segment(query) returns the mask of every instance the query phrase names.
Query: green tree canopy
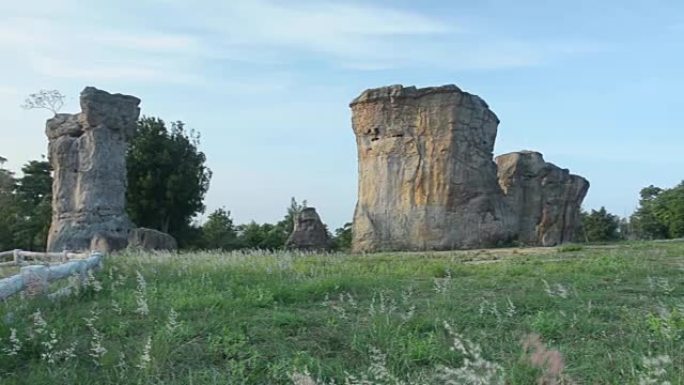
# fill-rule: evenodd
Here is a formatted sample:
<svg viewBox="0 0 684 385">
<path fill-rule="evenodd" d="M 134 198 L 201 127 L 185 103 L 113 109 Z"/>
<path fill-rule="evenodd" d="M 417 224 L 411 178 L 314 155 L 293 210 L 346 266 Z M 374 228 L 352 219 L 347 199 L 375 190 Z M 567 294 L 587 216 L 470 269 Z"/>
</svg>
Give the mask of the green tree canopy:
<svg viewBox="0 0 684 385">
<path fill-rule="evenodd" d="M 276 225 L 265 223 L 261 225 L 253 221 L 245 225 L 238 226 L 240 248 L 270 250 L 277 250 L 283 248 L 287 237 L 286 237 L 281 229 Z"/>
<path fill-rule="evenodd" d="M 673 188 L 664 190 L 653 200 L 653 209 L 655 217 L 666 227 L 666 236 L 669 238 L 675 238 L 684 237 L 684 181 Z"/>
<path fill-rule="evenodd" d="M 204 210 L 203 200 L 208 188 L 212 173 L 205 164 L 206 160 L 204 153 L 199 150 L 200 136 L 194 131 L 187 131 L 183 122 L 178 121 L 171 123 L 171 129 L 167 128 L 163 120 L 152 117 L 144 117 L 139 120 L 137 132 L 130 144 L 127 155 L 128 186 L 127 191 L 127 210 L 134 223 L 139 226 L 152 228 L 169 233 L 177 238 L 181 247 L 184 242 L 183 235 L 188 233 L 187 229 L 193 217 Z"/>
<path fill-rule="evenodd" d="M 22 169 L 23 176 L 17 181 L 16 193 L 17 203 L 22 214 L 16 223 L 15 238 L 19 248 L 30 250 L 45 250 L 51 218 L 52 169 L 48 161 L 29 161 Z"/>
<path fill-rule="evenodd" d="M 335 235 L 333 239 L 333 249 L 338 250 L 347 250 L 351 249 L 352 239 L 352 222 L 347 222 L 342 227 L 335 230 Z"/>
<path fill-rule="evenodd" d="M 2 167 L 7 159 L 0 157 L 0 251 L 9 250 L 15 248 L 13 232 L 14 221 L 17 216 L 16 204 L 14 194 L 15 185 L 16 181 L 12 172 Z"/>
<path fill-rule="evenodd" d="M 587 241 L 592 242 L 612 241 L 619 239 L 620 235 L 618 231 L 620 222 L 619 217 L 615 215 L 608 213 L 604 206 L 597 210 L 593 210 L 589 213 L 582 213 L 582 225 Z"/>
<path fill-rule="evenodd" d="M 230 217 L 230 211 L 227 211 L 223 208 L 219 208 L 210 214 L 207 221 L 202 227 L 202 247 L 209 249 L 231 250 L 239 248 L 239 244 L 235 227 L 233 221 Z"/>
<path fill-rule="evenodd" d="M 670 189 L 664 189 L 651 185 L 641 190 L 640 206 L 632 216 L 631 221 L 635 231 L 640 238 L 651 239 L 684 237 L 684 181 L 678 185 Z"/>
<path fill-rule="evenodd" d="M 22 167 L 22 177 L 17 179 L 9 170 L 0 169 L 0 250 L 18 248 L 29 250 L 44 250 L 46 243 L 51 217 L 51 194 L 52 184 L 51 167 L 47 161 L 31 161 Z"/>
</svg>

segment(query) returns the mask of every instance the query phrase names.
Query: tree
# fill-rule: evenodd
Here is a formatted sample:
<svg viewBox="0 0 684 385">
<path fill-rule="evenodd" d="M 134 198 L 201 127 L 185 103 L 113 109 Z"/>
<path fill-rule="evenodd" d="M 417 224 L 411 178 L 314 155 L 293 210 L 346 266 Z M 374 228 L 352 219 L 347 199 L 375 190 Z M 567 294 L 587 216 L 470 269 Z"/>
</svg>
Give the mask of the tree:
<svg viewBox="0 0 684 385">
<path fill-rule="evenodd" d="M 191 219 L 205 209 L 203 202 L 212 174 L 205 164 L 206 160 L 204 153 L 199 150 L 200 136 L 196 131 L 187 131 L 183 122 L 173 122 L 169 131 L 162 119 L 151 117 L 143 117 L 138 123 L 137 131 L 130 144 L 127 154 L 127 210 L 133 222 L 140 226 L 153 228 L 170 234 L 176 237 L 182 247 L 185 240 L 183 236 L 190 225 Z"/>
<path fill-rule="evenodd" d="M 202 247 L 209 249 L 213 249 L 230 250 L 237 249 L 239 246 L 236 229 L 230 216 L 230 212 L 222 208 L 219 208 L 209 215 L 207 221 L 202 227 Z"/>
<path fill-rule="evenodd" d="M 6 162 L 6 158 L 0 157 L 0 251 L 3 251 L 15 248 L 13 232 L 14 221 L 17 215 L 15 198 L 13 193 L 15 188 L 15 180 L 12 172 L 3 168 L 3 164 Z"/>
<path fill-rule="evenodd" d="M 587 242 L 598 242 L 613 241 L 619 239 L 620 236 L 618 231 L 620 222 L 618 216 L 608 213 L 604 206 L 597 210 L 591 210 L 591 213 L 582 213 L 582 225 Z"/>
<path fill-rule="evenodd" d="M 238 226 L 239 240 L 240 248 L 268 250 L 275 250 L 282 249 L 284 246 L 287 238 L 278 226 L 269 223 L 265 223 L 261 225 L 253 221 L 245 225 Z"/>
<path fill-rule="evenodd" d="M 653 213 L 657 220 L 665 227 L 665 234 L 667 238 L 675 238 L 684 237 L 684 181 L 678 185 L 670 189 L 663 190 L 653 199 L 652 204 Z"/>
<path fill-rule="evenodd" d="M 39 90 L 41 91 L 29 95 L 22 107 L 25 109 L 46 109 L 51 111 L 55 116 L 63 106 L 65 97 L 57 90 Z"/>
<path fill-rule="evenodd" d="M 290 206 L 287 207 L 285 217 L 275 225 L 285 234 L 285 238 L 289 237 L 292 232 L 294 228 L 294 222 L 297 216 L 303 209 L 307 207 L 307 200 L 303 200 L 301 204 L 298 203 L 295 197 L 291 197 Z"/>
<path fill-rule="evenodd" d="M 0 156 L 0 193 L 10 193 L 13 191 L 15 183 L 14 176 L 12 172 L 8 170 L 3 168 L 4 163 L 8 160 L 5 158 Z"/>
<path fill-rule="evenodd" d="M 347 250 L 351 249 L 352 239 L 352 222 L 347 222 L 342 227 L 335 230 L 335 235 L 333 238 L 333 250 Z"/>
<path fill-rule="evenodd" d="M 45 249 L 51 218 L 52 179 L 50 162 L 44 161 L 31 161 L 22 167 L 22 177 L 17 181 L 15 191 L 16 203 L 21 214 L 15 224 L 15 241 L 18 247 L 29 250 Z"/>
<path fill-rule="evenodd" d="M 640 196 L 639 207 L 629 220 L 637 237 L 643 239 L 662 239 L 668 237 L 668 225 L 663 221 L 662 214 L 663 209 L 658 207 L 662 203 L 658 200 L 664 190 L 660 188 L 651 185 L 640 190 Z M 660 210 L 661 215 L 657 214 Z"/>
</svg>

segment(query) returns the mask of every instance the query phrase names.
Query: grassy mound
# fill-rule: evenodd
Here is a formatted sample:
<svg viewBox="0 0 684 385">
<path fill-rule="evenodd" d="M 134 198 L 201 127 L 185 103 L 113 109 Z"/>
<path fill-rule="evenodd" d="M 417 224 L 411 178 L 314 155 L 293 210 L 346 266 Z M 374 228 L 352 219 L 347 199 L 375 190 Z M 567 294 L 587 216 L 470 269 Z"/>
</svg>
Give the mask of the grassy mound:
<svg viewBox="0 0 684 385">
<path fill-rule="evenodd" d="M 366 384 L 486 384 L 583 383 L 592 384 L 684 383 L 684 243 L 640 243 L 610 247 L 533 251 L 520 250 L 440 253 L 393 253 L 369 255 L 304 255 L 293 253 L 252 253 L 126 254 L 109 257 L 103 270 L 72 296 L 58 300 L 14 298 L 0 305 L 0 384 L 312 384 L 335 383 Z"/>
</svg>

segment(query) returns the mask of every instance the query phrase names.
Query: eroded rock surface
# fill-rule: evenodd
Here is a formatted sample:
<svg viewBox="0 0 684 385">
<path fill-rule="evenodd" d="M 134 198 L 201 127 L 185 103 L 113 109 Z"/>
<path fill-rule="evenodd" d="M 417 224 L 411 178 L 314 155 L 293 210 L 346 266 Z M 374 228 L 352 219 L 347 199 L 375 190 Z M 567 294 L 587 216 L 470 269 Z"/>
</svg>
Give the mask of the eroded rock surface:
<svg viewBox="0 0 684 385">
<path fill-rule="evenodd" d="M 351 103 L 353 129 L 357 139 L 359 168 L 358 197 L 353 224 L 353 250 L 358 251 L 401 250 L 434 250 L 493 246 L 509 241 L 513 236 L 511 226 L 515 221 L 505 203 L 497 178 L 497 172 L 492 153 L 499 120 L 483 100 L 452 85 L 419 89 L 397 85 L 367 90 Z"/>
<path fill-rule="evenodd" d="M 316 208 L 308 207 L 302 210 L 295 218 L 293 231 L 286 243 L 286 247 L 303 250 L 327 250 L 330 246 L 330 240 L 328 236 L 327 231 L 324 225 L 315 209 Z"/>
<path fill-rule="evenodd" d="M 367 90 L 351 103 L 353 128 L 357 141 L 359 169 L 358 200 L 354 216 L 352 249 L 358 252 L 388 250 L 431 250 L 488 247 L 507 244 L 516 241 L 530 245 L 554 245 L 574 240 L 580 223 L 580 207 L 590 184 L 584 179 L 545 161 L 540 153 L 527 151 L 503 155 L 494 162 L 493 151 L 499 120 L 483 100 L 452 85 L 419 89 L 397 85 Z"/>
<path fill-rule="evenodd" d="M 522 244 L 549 246 L 575 241 L 581 222 L 580 215 L 581 204 L 589 188 L 589 183 L 585 178 L 571 174 L 566 170 L 545 161 L 541 153 L 530 151 L 523 151 L 500 155 L 496 159 L 499 183 L 505 194 L 506 202 L 513 211 L 518 222 L 514 225 L 517 238 Z"/>
<path fill-rule="evenodd" d="M 176 239 L 169 234 L 157 230 L 145 228 L 137 228 L 130 231 L 128 238 L 128 247 L 137 248 L 145 250 L 165 250 L 170 251 L 175 250 L 178 248 Z"/>
<path fill-rule="evenodd" d="M 126 171 L 125 158 L 128 139 L 134 134 L 140 111 L 138 97 L 110 93 L 87 86 L 80 95 L 81 114 L 59 114 L 46 122 L 46 134 L 49 140 L 49 159 L 54 171 L 52 213 L 47 249 L 51 251 L 74 250 L 87 250 L 95 237 L 95 243 L 115 249 L 125 247 L 132 224 L 125 212 Z"/>
</svg>

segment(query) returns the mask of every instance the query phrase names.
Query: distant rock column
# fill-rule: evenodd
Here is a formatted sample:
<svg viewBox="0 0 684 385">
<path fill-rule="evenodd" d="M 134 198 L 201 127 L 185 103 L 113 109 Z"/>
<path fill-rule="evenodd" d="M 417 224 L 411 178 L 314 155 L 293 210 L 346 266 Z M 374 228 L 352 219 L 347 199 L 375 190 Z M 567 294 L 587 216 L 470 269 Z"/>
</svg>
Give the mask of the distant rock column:
<svg viewBox="0 0 684 385">
<path fill-rule="evenodd" d="M 94 236 L 107 242 L 109 248 L 113 250 L 125 247 L 129 230 L 132 224 L 125 212 L 126 174 L 126 155 L 127 143 L 135 131 L 140 111 L 139 107 L 140 99 L 132 96 L 113 94 L 87 86 L 80 95 L 81 114 L 59 114 L 46 122 L 46 134 L 49 140 L 49 159 L 54 171 L 52 212 L 52 218 L 47 247 L 49 251 L 76 250 L 88 249 Z"/>
<path fill-rule="evenodd" d="M 285 244 L 289 248 L 304 250 L 325 250 L 330 248 L 330 240 L 326 228 L 315 209 L 311 207 L 307 207 L 297 214 L 294 220 L 294 226 L 293 231 Z"/>
<path fill-rule="evenodd" d="M 353 130 L 356 136 L 358 152 L 358 200 L 354 216 L 352 246 L 354 251 L 405 250 L 434 250 L 493 246 L 511 240 L 511 224 L 515 222 L 506 206 L 497 179 L 497 172 L 492 153 L 496 136 L 499 119 L 478 96 L 464 92 L 454 85 L 419 89 L 397 85 L 367 90 L 351 102 Z"/>
<path fill-rule="evenodd" d="M 497 156 L 498 176 L 500 185 L 505 194 L 507 204 L 513 209 L 517 223 L 514 230 L 518 235 L 517 239 L 523 244 L 549 246 L 575 241 L 581 224 L 580 211 L 582 202 L 589 188 L 589 183 L 585 178 L 571 174 L 566 170 L 544 161 L 542 154 L 530 151 L 521 151 Z"/>
</svg>

